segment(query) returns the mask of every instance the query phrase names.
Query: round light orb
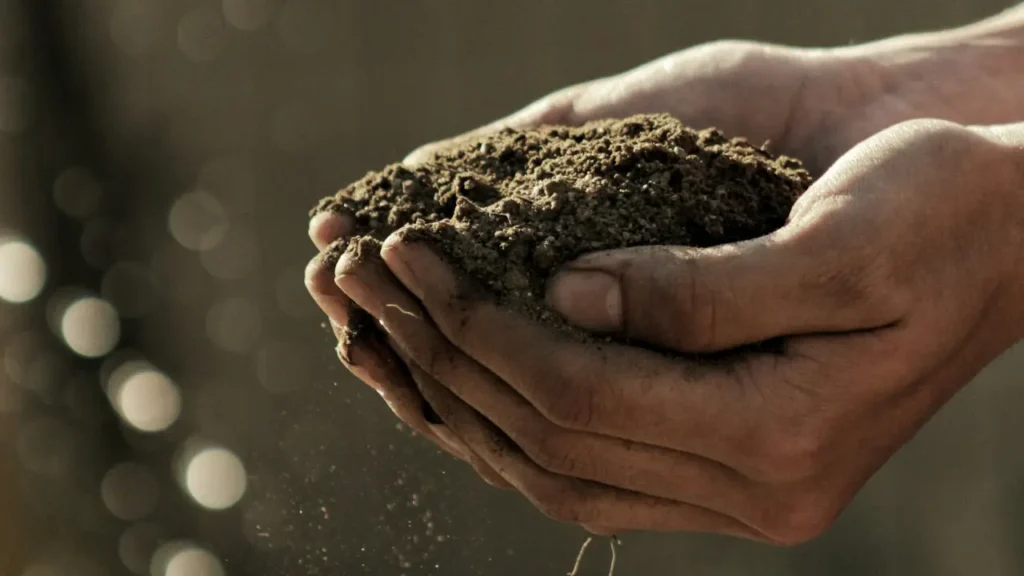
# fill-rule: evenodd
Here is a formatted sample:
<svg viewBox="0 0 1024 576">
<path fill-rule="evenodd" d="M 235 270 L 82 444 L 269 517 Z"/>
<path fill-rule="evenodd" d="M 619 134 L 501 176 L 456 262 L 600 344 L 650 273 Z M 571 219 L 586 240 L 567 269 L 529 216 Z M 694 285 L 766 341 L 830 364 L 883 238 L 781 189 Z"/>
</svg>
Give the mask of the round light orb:
<svg viewBox="0 0 1024 576">
<path fill-rule="evenodd" d="M 219 447 L 208 447 L 189 457 L 185 471 L 185 487 L 190 496 L 200 505 L 210 510 L 221 510 L 229 508 L 238 502 L 244 494 L 247 486 L 246 470 L 240 459 L 232 451 Z"/>
<path fill-rule="evenodd" d="M 46 264 L 40 253 L 29 243 L 15 239 L 0 239 L 0 299 L 12 303 L 24 303 L 32 300 L 38 296 L 44 287 L 46 276 Z"/>
<path fill-rule="evenodd" d="M 104 356 L 113 350 L 120 338 L 120 325 L 117 312 L 112 305 L 100 298 L 85 296 L 71 302 L 64 310 L 61 316 L 60 331 L 65 342 L 71 350 L 83 357 L 96 358 Z"/>
</svg>

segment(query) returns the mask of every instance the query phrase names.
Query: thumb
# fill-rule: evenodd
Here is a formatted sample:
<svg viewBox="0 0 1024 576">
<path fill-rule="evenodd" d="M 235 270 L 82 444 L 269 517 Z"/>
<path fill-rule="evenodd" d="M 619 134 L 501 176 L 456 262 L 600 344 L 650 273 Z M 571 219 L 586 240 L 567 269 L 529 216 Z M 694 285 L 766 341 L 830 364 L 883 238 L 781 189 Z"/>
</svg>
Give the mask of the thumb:
<svg viewBox="0 0 1024 576">
<path fill-rule="evenodd" d="M 849 258 L 835 256 L 834 246 L 825 251 L 814 237 L 820 235 L 814 230 L 793 231 L 785 228 L 772 235 L 747 242 L 704 249 L 666 246 L 641 247 L 590 254 L 568 265 L 549 283 L 548 302 L 571 323 L 594 332 L 611 333 L 680 351 L 705 352 L 724 350 L 788 335 L 859 330 L 887 325 L 897 319 L 892 307 L 875 305 L 865 270 Z"/>
</svg>

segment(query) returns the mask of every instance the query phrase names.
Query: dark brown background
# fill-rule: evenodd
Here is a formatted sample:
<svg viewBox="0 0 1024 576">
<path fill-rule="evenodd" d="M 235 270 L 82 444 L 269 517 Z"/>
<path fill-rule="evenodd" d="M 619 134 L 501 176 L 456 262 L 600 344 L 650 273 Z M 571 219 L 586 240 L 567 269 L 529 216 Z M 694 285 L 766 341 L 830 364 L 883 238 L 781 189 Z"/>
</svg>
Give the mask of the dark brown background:
<svg viewBox="0 0 1024 576">
<path fill-rule="evenodd" d="M 569 570 L 584 533 L 549 521 L 516 496 L 487 487 L 461 466 L 399 428 L 385 406 L 339 367 L 320 316 L 302 291 L 302 268 L 314 252 L 305 234 L 307 209 L 315 200 L 422 143 L 476 126 L 563 85 L 619 71 L 695 43 L 728 37 L 811 45 L 841 45 L 911 31 L 966 23 L 1010 5 L 1007 0 L 777 0 L 660 1 L 306 0 L 0 0 L 0 76 L 24 80 L 27 92 L 0 90 L 0 106 L 25 120 L 25 128 L 0 133 L 0 227 L 24 234 L 40 247 L 52 271 L 44 298 L 23 307 L 0 304 L 0 350 L 25 331 L 45 333 L 46 302 L 65 284 L 100 290 L 105 272 L 116 262 L 135 262 L 144 273 L 131 282 L 129 303 L 144 301 L 137 318 L 125 318 L 122 347 L 138 350 L 174 377 L 184 392 L 184 416 L 168 433 L 143 438 L 120 427 L 98 392 L 104 364 L 63 358 L 42 389 L 22 390 L 0 378 L 21 408 L 0 418 L 0 575 L 127 574 L 118 554 L 118 536 L 130 526 L 108 515 L 99 498 L 99 480 L 112 464 L 139 461 L 160 477 L 160 505 L 149 519 L 164 538 L 191 538 L 221 555 L 228 574 L 562 574 Z M 1021 451 L 1024 355 L 1019 351 L 998 361 L 944 411 L 878 475 L 826 536 L 804 547 L 781 549 L 701 535 L 628 535 L 620 551 L 617 575 L 1024 574 L 1024 455 Z M 249 474 L 249 489 L 239 505 L 225 512 L 203 512 L 192 506 L 173 481 L 176 452 L 193 435 L 221 443 L 240 454 Z M 202 255 L 183 249 L 168 233 L 168 211 L 181 193 L 204 189 L 223 204 L 231 230 L 218 248 Z M 85 220 L 67 218 L 52 207 L 55 176 L 72 164 L 86 166 L 103 186 L 99 211 Z M 206 322 L 210 308 L 226 298 L 240 298 L 260 319 L 233 352 L 214 345 Z M 41 417 L 55 418 L 61 431 L 40 449 L 67 459 L 59 474 L 47 477 L 26 469 L 19 438 Z M 599 542 L 588 557 L 587 574 L 602 574 L 608 550 Z M 53 342 L 47 353 L 68 356 Z"/>
</svg>

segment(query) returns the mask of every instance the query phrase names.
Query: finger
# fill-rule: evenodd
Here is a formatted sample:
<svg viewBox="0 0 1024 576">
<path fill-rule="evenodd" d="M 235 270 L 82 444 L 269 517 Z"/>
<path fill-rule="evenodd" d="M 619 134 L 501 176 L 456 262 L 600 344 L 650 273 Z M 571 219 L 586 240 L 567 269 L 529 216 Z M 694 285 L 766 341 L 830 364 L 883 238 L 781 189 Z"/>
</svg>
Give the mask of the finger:
<svg viewBox="0 0 1024 576">
<path fill-rule="evenodd" d="M 394 293 L 400 287 L 381 260 L 373 258 L 361 260 L 354 259 L 350 256 L 343 256 L 336 268 L 342 273 L 337 277 L 335 287 L 344 286 L 353 291 L 353 303 L 370 315 L 380 315 L 382 305 L 378 293 Z M 448 431 L 444 424 L 409 381 L 408 376 L 403 373 L 402 386 L 405 402 L 402 406 L 403 411 L 402 420 L 413 419 L 430 429 L 440 438 L 458 446 L 460 441 Z M 463 459 L 467 460 L 484 480 L 493 486 L 501 488 L 509 488 L 508 484 L 484 462 L 470 452 L 463 450 Z M 406 362 L 395 353 L 393 344 L 388 342 L 382 354 L 388 355 L 396 366 L 405 366 Z M 376 290 L 362 289 L 357 293 L 353 287 L 376 286 Z M 437 420 L 428 423 L 428 418 Z M 418 412 L 415 405 L 419 405 Z"/>
<path fill-rule="evenodd" d="M 318 250 L 322 251 L 330 244 L 339 239 L 347 238 L 354 231 L 355 223 L 351 215 L 333 210 L 325 210 L 312 215 L 309 225 L 309 236 Z"/>
<path fill-rule="evenodd" d="M 430 421 L 430 414 L 437 415 L 408 381 L 408 375 L 403 373 L 395 358 L 391 357 L 394 353 L 390 344 L 380 348 L 379 334 L 368 338 L 379 340 L 375 343 L 359 345 L 339 344 L 339 357 L 350 371 L 377 391 L 397 417 L 415 431 L 433 441 L 446 452 L 470 464 L 483 480 L 496 488 L 509 489 L 509 485 L 482 460 L 466 448 L 462 442 L 439 420 Z M 399 367 L 398 371 L 381 369 L 380 364 Z M 341 342 L 344 338 L 339 333 L 344 329 L 335 328 Z M 342 346 L 347 346 L 343 351 Z"/>
<path fill-rule="evenodd" d="M 485 482 L 494 487 L 502 489 L 510 489 L 511 487 L 503 478 L 479 457 L 469 450 L 465 446 L 446 426 L 440 425 L 436 425 L 431 428 L 437 436 L 448 445 L 452 446 L 456 446 L 460 448 L 460 458 L 469 462 L 475 471 Z"/>
<path fill-rule="evenodd" d="M 549 420 L 564 428 L 582 430 L 691 453 L 724 463 L 749 476 L 740 457 L 751 457 L 756 452 L 767 414 L 764 395 L 752 382 L 774 381 L 786 361 L 767 354 L 750 354 L 731 362 L 682 359 L 639 348 L 606 343 L 594 344 L 573 339 L 482 299 L 465 296 L 449 267 L 425 245 L 398 241 L 393 237 L 386 242 L 382 255 L 393 272 L 422 302 L 432 321 L 455 346 L 507 383 Z M 422 349 L 420 365 L 426 369 L 447 361 L 444 349 Z M 399 309 L 384 309 L 382 319 L 386 329 L 401 320 Z"/>
<path fill-rule="evenodd" d="M 345 352 L 339 349 L 339 359 L 355 376 L 376 390 L 399 419 L 419 434 L 433 441 L 446 452 L 463 460 L 468 460 L 469 451 L 464 445 L 454 440 L 454 436 L 443 437 L 436 432 L 437 427 L 429 425 L 424 418 L 423 406 L 425 402 L 404 366 L 400 364 L 379 333 L 364 330 Z"/>
<path fill-rule="evenodd" d="M 516 129 L 524 129 L 549 124 L 578 124 L 587 120 L 573 115 L 573 103 L 576 96 L 585 87 L 581 85 L 564 89 L 538 100 L 506 117 L 458 136 L 440 141 L 427 144 L 416 149 L 403 160 L 403 164 L 414 165 L 428 161 L 441 151 L 455 147 L 467 142 L 507 128 Z"/>
<path fill-rule="evenodd" d="M 763 536 L 735 519 L 694 505 L 657 498 L 548 472 L 532 462 L 492 424 L 460 402 L 453 394 L 414 364 L 410 370 L 428 400 L 470 449 L 484 460 L 545 514 L 559 521 L 595 526 L 616 526 L 626 530 L 681 531 L 711 532 L 761 540 Z"/>
<path fill-rule="evenodd" d="M 794 334 L 864 330 L 889 324 L 899 319 L 902 310 L 873 295 L 872 280 L 878 275 L 861 239 L 853 246 L 843 232 L 824 223 L 810 228 L 794 227 L 748 242 L 703 249 L 661 246 L 632 248 L 591 254 L 569 264 L 549 283 L 548 302 L 571 323 L 596 332 L 610 333 L 677 350 L 695 352 L 719 351 Z"/>
<path fill-rule="evenodd" d="M 590 533 L 596 536 L 612 537 L 624 531 L 623 529 L 597 525 L 587 524 L 582 524 L 582 527 Z"/>
<path fill-rule="evenodd" d="M 308 291 L 318 306 L 328 317 L 332 322 L 340 326 L 344 326 L 349 322 L 351 302 L 337 286 L 334 280 L 335 276 L 335 266 L 343 240 L 337 240 L 310 261 L 305 270 L 305 284 Z"/>
<path fill-rule="evenodd" d="M 339 342 L 338 353 L 342 361 L 351 371 L 378 391 L 385 399 L 392 411 L 402 420 L 419 432 L 429 437 L 433 435 L 441 446 L 457 457 L 470 463 L 478 474 L 490 485 L 504 489 L 510 487 L 501 477 L 477 457 L 461 447 L 461 443 L 448 429 L 426 402 L 419 398 L 415 398 L 407 391 L 397 394 L 386 392 L 393 384 L 386 384 L 384 380 L 373 379 L 351 365 L 356 363 L 352 359 L 351 329 L 335 324 L 332 320 L 331 325 Z M 391 353 L 398 357 L 400 362 L 405 363 L 406 359 L 395 351 L 393 343 L 388 339 L 388 350 L 382 354 Z M 421 405 L 421 413 L 417 415 L 414 408 L 417 404 Z M 401 403 L 395 400 L 395 396 L 400 396 Z M 423 431 L 428 429 L 431 435 Z"/>
<path fill-rule="evenodd" d="M 728 515 L 757 522 L 758 503 L 750 501 L 752 483 L 736 471 L 721 464 L 692 454 L 572 429 L 561 428 L 545 418 L 536 408 L 498 377 L 451 345 L 428 320 L 417 302 L 403 290 L 384 287 L 375 291 L 376 296 L 390 309 L 403 311 L 394 315 L 384 312 L 390 337 L 410 358 L 409 365 L 422 367 L 432 377 L 501 430 L 535 463 L 546 470 L 654 496 L 696 504 Z M 356 277 L 345 276 L 343 285 L 354 294 L 369 292 Z"/>
</svg>

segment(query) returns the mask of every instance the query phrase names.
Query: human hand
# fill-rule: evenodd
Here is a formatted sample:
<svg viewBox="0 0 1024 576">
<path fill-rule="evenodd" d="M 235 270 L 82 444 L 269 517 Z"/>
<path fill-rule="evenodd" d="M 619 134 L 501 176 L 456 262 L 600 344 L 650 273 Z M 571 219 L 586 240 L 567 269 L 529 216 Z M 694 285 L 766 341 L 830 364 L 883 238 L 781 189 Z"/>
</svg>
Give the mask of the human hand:
<svg viewBox="0 0 1024 576">
<path fill-rule="evenodd" d="M 754 140 L 773 140 L 776 150 L 801 157 L 819 174 L 852 145 L 883 127 L 916 115 L 929 115 L 961 120 L 994 121 L 990 114 L 1001 114 L 1000 98 L 990 93 L 983 110 L 941 98 L 949 93 L 935 89 L 938 78 L 971 85 L 972 68 L 927 62 L 923 65 L 940 69 L 942 75 L 924 77 L 915 62 L 899 55 L 902 44 L 893 50 L 869 46 L 835 50 L 805 50 L 738 42 L 720 42 L 684 51 L 622 75 L 570 88 L 544 99 L 509 118 L 482 129 L 491 131 L 503 125 L 523 127 L 539 123 L 577 123 L 600 117 L 621 116 L 642 112 L 669 112 L 696 126 L 717 125 L 729 133 L 747 135 Z M 396 391 L 388 395 L 390 407 L 411 425 L 430 437 L 445 436 L 449 447 L 458 441 L 444 425 L 423 420 L 422 398 L 402 369 L 391 367 L 389 373 L 396 372 Z M 347 321 L 347 297 L 337 289 L 321 259 L 311 263 L 306 283 L 337 328 Z M 391 366 L 396 358 L 386 345 L 372 354 L 362 345 L 357 351 L 363 367 L 354 369 L 358 375 L 372 368 L 377 372 L 377 388 L 385 386 L 382 366 Z M 340 236 L 342 216 L 320 214 L 311 223 L 311 233 L 320 249 Z M 416 151 L 409 159 L 413 163 L 427 157 L 435 146 Z M 477 463 L 476 468 L 493 483 L 499 483 L 498 475 Z M 757 106 L 750 106 L 751 94 L 757 95 Z"/>
<path fill-rule="evenodd" d="M 757 139 L 778 139 L 787 129 L 784 123 L 801 84 L 807 78 L 817 78 L 826 62 L 811 51 L 741 42 L 720 42 L 690 49 L 652 63 L 633 72 L 560 91 L 503 120 L 450 141 L 429 145 L 408 156 L 410 164 L 425 159 L 433 150 L 502 126 L 526 127 L 544 123 L 575 124 L 598 118 L 652 111 L 670 112 L 684 119 L 707 116 L 695 125 L 717 124 L 733 134 L 745 134 Z M 364 337 L 338 348 L 341 363 L 381 394 L 392 410 L 408 425 L 436 443 L 444 450 L 468 462 L 473 458 L 443 424 L 428 417 L 430 410 L 409 379 L 399 358 L 373 330 L 366 330 Z M 350 300 L 334 282 L 335 262 L 326 257 L 328 245 L 346 240 L 355 226 L 349 215 L 323 212 L 312 217 L 308 233 L 319 251 L 306 268 L 306 288 L 327 317 L 339 342 L 345 341 L 345 328 L 350 321 Z M 500 477 L 477 459 L 473 466 L 492 485 L 505 486 Z M 763 95 L 756 114 L 746 102 L 749 91 Z M 742 117 L 727 113 L 729 106 L 744 112 Z M 386 269 L 371 272 L 376 275 L 387 273 Z M 732 100 L 724 101 L 720 95 L 729 95 Z"/>
<path fill-rule="evenodd" d="M 394 278 L 343 259 L 338 266 L 341 290 L 381 322 L 405 357 L 421 393 L 464 445 L 548 515 L 602 532 L 636 529 L 712 531 L 782 544 L 803 542 L 827 528 L 869 477 L 951 396 L 993 358 L 1023 335 L 1024 313 L 1019 297 L 1024 267 L 1024 199 L 1018 146 L 1010 146 L 993 130 L 917 120 L 882 132 L 846 153 L 798 202 L 787 225 L 767 238 L 709 249 L 654 247 L 587 255 L 551 282 L 550 303 L 575 324 L 684 352 L 711 352 L 782 337 L 782 353 L 748 352 L 713 361 L 670 356 L 627 345 L 580 343 L 521 318 L 471 290 L 428 247 L 391 236 L 381 253 Z"/>
</svg>

